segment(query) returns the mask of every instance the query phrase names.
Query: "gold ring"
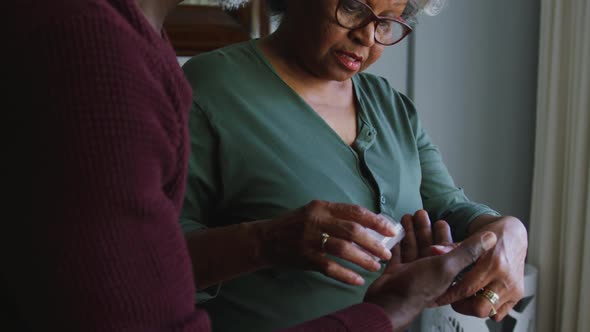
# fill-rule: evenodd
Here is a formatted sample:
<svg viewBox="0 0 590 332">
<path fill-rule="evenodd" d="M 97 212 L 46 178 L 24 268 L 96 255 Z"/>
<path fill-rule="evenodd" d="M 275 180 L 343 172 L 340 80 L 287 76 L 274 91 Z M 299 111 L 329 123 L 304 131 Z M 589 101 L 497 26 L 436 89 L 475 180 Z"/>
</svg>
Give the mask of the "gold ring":
<svg viewBox="0 0 590 332">
<path fill-rule="evenodd" d="M 322 232 L 321 235 L 321 249 L 324 250 L 325 250 L 325 245 L 328 240 L 330 236 L 330 235 L 324 232 Z"/>
<path fill-rule="evenodd" d="M 491 317 L 497 314 L 497 309 L 496 311 L 495 305 L 498 304 L 498 303 L 500 299 L 499 295 L 495 292 L 488 289 L 484 287 L 481 291 L 476 294 L 484 298 L 490 302 L 491 306 L 489 317 Z"/>
<path fill-rule="evenodd" d="M 495 292 L 489 289 L 484 287 L 478 294 L 485 298 L 493 305 L 499 304 L 498 303 L 500 299 L 499 295 Z"/>
</svg>

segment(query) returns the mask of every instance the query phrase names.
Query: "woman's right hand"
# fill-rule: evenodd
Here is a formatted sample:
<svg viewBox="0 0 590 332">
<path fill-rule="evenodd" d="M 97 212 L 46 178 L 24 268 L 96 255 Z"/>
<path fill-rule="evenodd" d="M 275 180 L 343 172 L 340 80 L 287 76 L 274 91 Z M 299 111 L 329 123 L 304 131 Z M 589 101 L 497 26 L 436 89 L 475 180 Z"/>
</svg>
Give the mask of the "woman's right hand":
<svg viewBox="0 0 590 332">
<path fill-rule="evenodd" d="M 381 306 L 389 316 L 395 328 L 394 331 L 404 331 L 420 312 L 435 301 L 438 297 L 445 293 L 459 272 L 469 265 L 474 263 L 478 258 L 490 250 L 496 244 L 497 238 L 493 232 L 483 232 L 469 238 L 445 254 L 421 258 L 408 262 L 403 262 L 397 245 L 394 249 L 395 254 L 381 277 L 371 284 L 365 296 L 365 302 L 373 303 Z"/>
<path fill-rule="evenodd" d="M 369 271 L 378 271 L 382 265 L 369 254 L 388 261 L 391 257 L 391 252 L 382 246 L 380 242 L 369 234 L 365 228 L 370 228 L 383 235 L 390 237 L 395 235 L 395 229 L 389 220 L 362 207 L 355 205 L 322 201 L 312 201 L 306 205 L 285 215 L 272 220 L 253 222 L 259 239 L 260 247 L 260 255 L 271 265 L 286 265 L 318 271 L 330 277 L 351 285 L 361 285 L 365 282 L 360 275 L 336 262 L 330 256 L 338 257 L 351 262 Z M 330 235 L 327 240 L 323 240 L 323 233 Z"/>
</svg>

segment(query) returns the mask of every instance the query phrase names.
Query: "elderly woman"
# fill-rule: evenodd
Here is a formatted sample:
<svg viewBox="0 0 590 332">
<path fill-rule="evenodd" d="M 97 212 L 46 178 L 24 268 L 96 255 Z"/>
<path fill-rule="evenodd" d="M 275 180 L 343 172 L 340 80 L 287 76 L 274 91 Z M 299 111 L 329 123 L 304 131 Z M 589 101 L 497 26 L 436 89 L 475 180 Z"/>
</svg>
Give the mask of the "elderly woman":
<svg viewBox="0 0 590 332">
<path fill-rule="evenodd" d="M 438 300 L 439 304 L 454 303 L 455 309 L 467 314 L 501 320 L 522 296 L 524 261 L 527 247 L 526 230 L 515 217 L 503 217 L 487 206 L 471 202 L 454 183 L 443 163 L 439 152 L 422 127 L 413 104 L 402 94 L 394 90 L 385 79 L 361 72 L 379 59 L 385 47 L 396 44 L 410 33 L 423 0 L 284 0 L 270 2 L 272 9 L 283 15 L 279 29 L 269 37 L 232 46 L 193 58 L 183 67 L 193 87 L 193 106 L 190 122 L 192 147 L 186 198 L 181 220 L 191 255 L 199 264 L 194 267 L 198 287 L 206 287 L 198 296 L 210 313 L 215 331 L 267 331 L 305 321 L 362 301 L 367 288 L 382 272 L 382 266 L 372 256 L 387 260 L 391 255 L 367 233 L 365 226 L 390 237 L 395 233 L 378 214 L 390 215 L 394 220 L 424 208 L 433 220 L 444 219 L 450 224 L 454 238 L 460 240 L 484 231 L 493 231 L 499 241 L 492 251 L 482 257 L 460 282 Z M 424 244 L 441 235 L 431 232 L 430 223 L 415 222 L 416 237 Z"/>
</svg>

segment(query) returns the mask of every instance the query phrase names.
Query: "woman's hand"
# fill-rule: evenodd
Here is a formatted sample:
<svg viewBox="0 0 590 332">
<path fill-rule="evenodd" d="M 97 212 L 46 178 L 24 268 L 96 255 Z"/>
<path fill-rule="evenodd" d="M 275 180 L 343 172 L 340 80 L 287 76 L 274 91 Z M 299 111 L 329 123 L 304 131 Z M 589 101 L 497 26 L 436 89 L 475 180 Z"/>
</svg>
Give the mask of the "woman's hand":
<svg viewBox="0 0 590 332">
<path fill-rule="evenodd" d="M 491 316 L 496 321 L 502 320 L 517 302 L 524 296 L 524 269 L 527 246 L 527 233 L 523 224 L 517 219 L 513 217 L 501 217 L 481 216 L 479 221 L 482 225 L 476 228 L 474 233 L 466 241 L 474 237 L 477 238 L 481 236 L 481 232 L 488 231 L 494 232 L 499 240 L 493 250 L 482 256 L 470 271 L 464 275 L 462 280 L 437 300 L 438 305 L 443 305 L 451 303 L 455 311 L 463 314 L 481 317 Z M 481 295 L 473 296 L 484 288 L 494 292 L 500 297 L 494 308 L 498 312 L 493 316 L 492 303 Z M 474 223 L 478 222 L 477 218 Z"/>
<path fill-rule="evenodd" d="M 371 254 L 385 260 L 391 259 L 391 252 L 369 234 L 365 228 L 370 228 L 385 236 L 391 237 L 395 235 L 394 227 L 387 219 L 359 206 L 321 201 L 312 201 L 307 205 L 277 219 L 250 223 L 256 227 L 261 248 L 261 255 L 271 265 L 286 265 L 319 271 L 332 278 L 353 285 L 360 285 L 364 283 L 362 277 L 353 271 L 342 266 L 326 254 L 349 261 L 369 271 L 378 271 L 382 265 L 368 254 Z M 329 237 L 321 236 L 326 233 Z"/>
<path fill-rule="evenodd" d="M 381 306 L 391 319 L 396 331 L 403 331 L 423 309 L 432 303 L 448 289 L 457 274 L 463 269 L 474 262 L 496 244 L 496 235 L 492 232 L 482 232 L 471 237 L 446 254 L 422 258 L 403 264 L 399 245 L 394 248 L 392 258 L 383 275 L 376 280 L 369 288 L 365 296 L 365 302 L 374 303 Z"/>
</svg>

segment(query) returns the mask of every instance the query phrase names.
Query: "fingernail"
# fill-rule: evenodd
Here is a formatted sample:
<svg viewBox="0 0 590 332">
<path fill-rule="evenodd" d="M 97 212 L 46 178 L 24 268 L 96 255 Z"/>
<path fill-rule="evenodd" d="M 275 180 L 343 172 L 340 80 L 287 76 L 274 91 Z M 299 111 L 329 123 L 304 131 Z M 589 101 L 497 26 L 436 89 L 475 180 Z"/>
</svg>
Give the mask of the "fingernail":
<svg viewBox="0 0 590 332">
<path fill-rule="evenodd" d="M 377 242 L 376 245 L 379 247 L 383 254 L 382 256 L 385 256 L 385 259 L 389 259 L 391 257 L 391 253 L 390 250 L 385 247 L 381 242 Z"/>
<path fill-rule="evenodd" d="M 496 244 L 497 240 L 497 239 L 496 235 L 492 232 L 488 232 L 483 236 L 482 243 L 483 247 L 485 250 L 489 250 L 491 248 Z"/>
<path fill-rule="evenodd" d="M 391 257 L 392 256 L 391 251 L 390 251 L 387 249 L 383 248 L 384 255 L 386 260 L 389 260 Z"/>
<path fill-rule="evenodd" d="M 452 248 L 447 246 L 439 245 L 432 245 L 430 250 L 431 254 L 435 255 L 439 255 L 448 253 L 448 252 L 452 251 Z"/>
<path fill-rule="evenodd" d="M 373 270 L 377 271 L 381 269 L 381 264 L 379 262 L 375 261 L 372 264 Z"/>
<path fill-rule="evenodd" d="M 364 280 L 362 277 L 358 276 L 357 275 L 354 279 L 354 283 L 357 285 L 363 285 L 365 281 Z"/>
<path fill-rule="evenodd" d="M 386 225 L 385 230 L 388 235 L 393 235 L 395 233 L 395 229 L 391 223 L 387 222 Z"/>
<path fill-rule="evenodd" d="M 386 227 L 388 232 L 394 233 L 396 229 L 395 228 L 392 222 L 389 217 L 388 217 L 383 214 L 379 214 L 379 216 L 385 220 Z"/>
</svg>

